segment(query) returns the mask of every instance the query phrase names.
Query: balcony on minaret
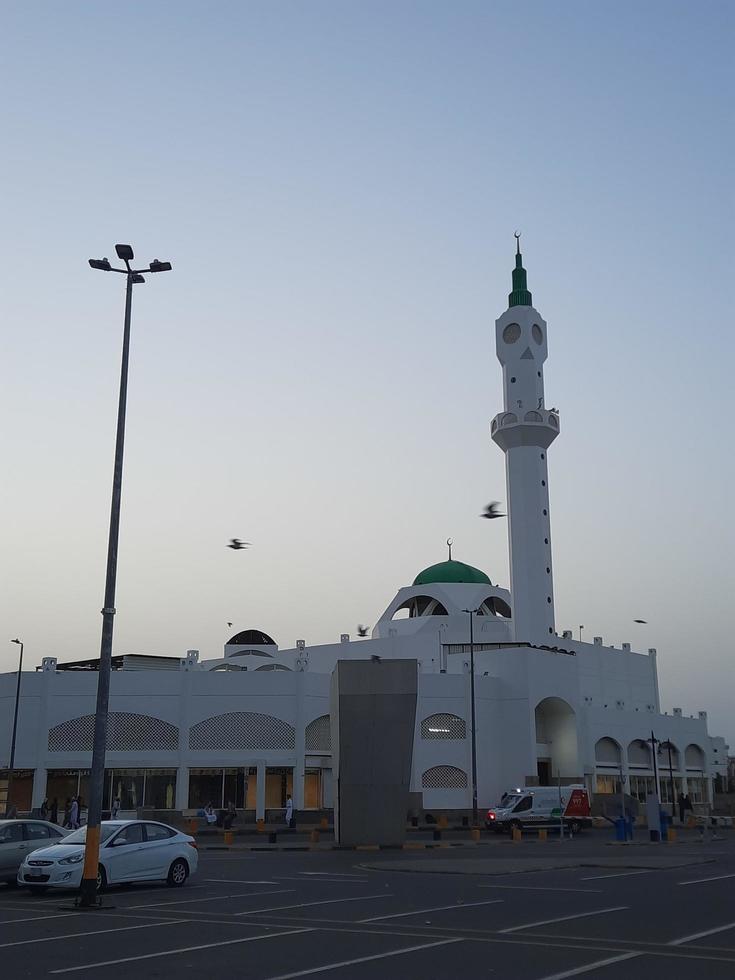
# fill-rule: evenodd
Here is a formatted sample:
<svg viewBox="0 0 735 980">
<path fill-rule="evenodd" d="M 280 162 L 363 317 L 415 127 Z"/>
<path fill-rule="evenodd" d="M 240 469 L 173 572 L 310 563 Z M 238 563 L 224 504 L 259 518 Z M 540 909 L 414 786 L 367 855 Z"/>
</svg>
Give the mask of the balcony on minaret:
<svg viewBox="0 0 735 980">
<path fill-rule="evenodd" d="M 497 414 L 491 423 L 491 438 L 504 450 L 517 446 L 536 446 L 547 448 L 559 433 L 559 415 L 557 411 L 542 408 L 529 410 L 505 411 Z"/>
</svg>

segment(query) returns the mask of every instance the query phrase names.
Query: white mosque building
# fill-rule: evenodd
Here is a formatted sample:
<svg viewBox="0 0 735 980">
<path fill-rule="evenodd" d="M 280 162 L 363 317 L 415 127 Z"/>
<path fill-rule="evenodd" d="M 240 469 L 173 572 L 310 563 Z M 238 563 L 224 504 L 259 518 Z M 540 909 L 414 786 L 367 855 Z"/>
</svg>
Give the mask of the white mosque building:
<svg viewBox="0 0 735 980">
<path fill-rule="evenodd" d="M 543 368 L 547 355 L 547 324 L 533 306 L 519 249 L 508 308 L 496 322 L 496 348 L 503 372 L 503 408 L 491 422 L 492 440 L 505 452 L 511 589 L 493 584 L 484 572 L 451 558 L 422 571 L 391 600 L 368 638 L 310 647 L 301 641 L 285 651 L 261 630 L 249 629 L 230 638 L 220 658 L 204 659 L 194 650 L 180 658 L 117 654 L 113 659 L 104 807 L 119 794 L 124 812 L 142 807 L 180 812 L 231 801 L 259 818 L 282 806 L 290 793 L 297 811 L 329 809 L 334 804 L 329 708 L 330 678 L 338 659 L 415 658 L 419 673 L 411 790 L 425 811 L 468 811 L 471 806 L 471 693 L 469 620 L 473 627 L 478 802 L 481 808 L 493 804 L 507 788 L 584 781 L 592 794 L 618 793 L 621 777 L 626 791 L 642 801 L 657 786 L 663 801 L 685 791 L 697 807 L 712 802 L 713 781 L 727 772 L 727 745 L 708 733 L 706 712 L 661 711 L 655 648 L 641 652 L 604 645 L 601 636 L 587 644 L 555 629 L 547 453 L 560 428 L 558 411 L 546 407 Z M 44 799 L 87 798 L 97 680 L 97 660 L 61 664 L 49 655 L 38 669 L 22 674 L 11 796 L 20 811 L 38 807 Z M 0 674 L 0 809 L 6 796 L 17 673 Z"/>
</svg>

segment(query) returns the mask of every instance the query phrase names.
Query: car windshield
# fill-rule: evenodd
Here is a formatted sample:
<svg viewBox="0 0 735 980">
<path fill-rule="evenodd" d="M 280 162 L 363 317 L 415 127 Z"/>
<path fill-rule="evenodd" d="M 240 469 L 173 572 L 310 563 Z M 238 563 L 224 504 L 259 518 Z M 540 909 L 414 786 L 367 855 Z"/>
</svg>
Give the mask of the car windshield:
<svg viewBox="0 0 735 980">
<path fill-rule="evenodd" d="M 86 843 L 86 838 L 87 826 L 85 825 L 58 842 L 59 845 L 74 845 Z M 100 842 L 104 842 L 108 839 L 119 829 L 119 825 L 102 825 L 100 832 Z"/>
<path fill-rule="evenodd" d="M 514 794 L 504 794 L 500 802 L 500 806 L 504 808 L 508 808 L 513 806 L 521 799 L 520 795 Z"/>
</svg>

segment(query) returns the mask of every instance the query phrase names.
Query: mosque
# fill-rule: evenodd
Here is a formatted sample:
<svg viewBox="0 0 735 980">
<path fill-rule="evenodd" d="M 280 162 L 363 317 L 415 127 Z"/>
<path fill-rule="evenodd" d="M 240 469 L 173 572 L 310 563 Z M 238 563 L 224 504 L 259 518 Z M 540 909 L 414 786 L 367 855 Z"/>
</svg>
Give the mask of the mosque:
<svg viewBox="0 0 735 980">
<path fill-rule="evenodd" d="M 725 740 L 709 735 L 706 712 L 661 711 L 655 648 L 642 652 L 605 645 L 601 636 L 588 643 L 556 631 L 547 454 L 560 431 L 559 413 L 546 405 L 543 368 L 547 357 L 547 324 L 534 307 L 518 245 L 508 307 L 496 322 L 496 347 L 503 378 L 503 408 L 490 423 L 491 438 L 505 455 L 511 589 L 494 585 L 483 571 L 451 558 L 423 570 L 390 601 L 368 638 L 311 647 L 299 640 L 293 649 L 280 649 L 267 633 L 251 628 L 230 637 L 220 658 L 204 659 L 192 649 L 183 658 L 129 654 L 113 656 L 104 807 L 119 795 L 123 812 L 145 807 L 178 812 L 231 802 L 259 817 L 282 807 L 290 794 L 298 811 L 331 809 L 334 797 L 329 707 L 331 673 L 339 659 L 416 659 L 419 673 L 411 791 L 426 811 L 468 811 L 472 805 L 472 720 L 474 716 L 479 807 L 491 806 L 510 787 L 585 782 L 593 795 L 618 793 L 620 787 L 641 801 L 656 787 L 665 802 L 684 791 L 698 808 L 712 802 L 713 783 L 728 772 Z M 39 668 L 22 674 L 11 797 L 21 812 L 44 801 L 88 794 L 98 661 L 62 663 L 47 655 Z M 17 673 L 0 674 L 0 810 L 8 794 L 8 768 Z"/>
</svg>

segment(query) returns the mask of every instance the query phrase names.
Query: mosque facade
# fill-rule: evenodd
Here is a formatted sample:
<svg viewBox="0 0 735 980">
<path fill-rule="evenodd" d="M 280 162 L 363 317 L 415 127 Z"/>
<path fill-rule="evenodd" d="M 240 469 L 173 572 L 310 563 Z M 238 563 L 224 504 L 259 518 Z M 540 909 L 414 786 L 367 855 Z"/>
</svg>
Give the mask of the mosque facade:
<svg viewBox="0 0 735 980">
<path fill-rule="evenodd" d="M 334 797 L 330 716 L 330 679 L 339 659 L 414 659 L 418 666 L 418 691 L 411 788 L 417 807 L 429 811 L 469 811 L 472 805 L 472 689 L 474 701 L 478 804 L 485 809 L 510 788 L 584 781 L 594 796 L 625 791 L 642 801 L 656 788 L 664 802 L 684 791 L 702 809 L 712 801 L 714 781 L 727 776 L 727 747 L 723 739 L 708 734 L 707 712 L 661 711 L 656 650 L 606 646 L 600 636 L 587 643 L 556 631 L 547 453 L 560 431 L 559 411 L 546 405 L 543 368 L 547 355 L 547 324 L 534 307 L 519 249 L 507 309 L 496 322 L 496 348 L 503 375 L 503 407 L 491 422 L 491 438 L 505 454 L 511 590 L 495 585 L 484 572 L 452 558 L 423 570 L 392 599 L 367 638 L 341 637 L 339 643 L 281 649 L 268 634 L 252 628 L 231 636 L 220 656 L 208 660 L 192 649 L 183 658 L 118 655 L 113 658 L 104 807 L 119 795 L 123 812 L 146 808 L 181 812 L 231 802 L 259 817 L 281 808 L 290 794 L 298 811 L 331 809 Z M 96 660 L 62 664 L 49 655 L 37 669 L 21 674 L 15 761 L 9 793 L 20 811 L 40 806 L 44 799 L 87 798 L 97 680 Z M 17 673 L 0 674 L 0 768 L 0 810 L 8 794 L 8 768 Z"/>
</svg>

